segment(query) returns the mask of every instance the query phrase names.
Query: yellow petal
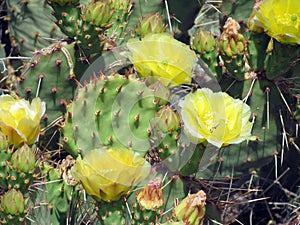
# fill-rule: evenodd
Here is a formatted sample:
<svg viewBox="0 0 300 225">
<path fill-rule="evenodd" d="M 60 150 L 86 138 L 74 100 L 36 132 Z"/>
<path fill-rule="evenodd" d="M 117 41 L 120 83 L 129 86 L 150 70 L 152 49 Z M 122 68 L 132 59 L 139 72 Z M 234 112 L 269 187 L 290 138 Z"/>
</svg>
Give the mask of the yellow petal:
<svg viewBox="0 0 300 225">
<path fill-rule="evenodd" d="M 160 80 L 164 85 L 172 87 L 177 85 L 191 82 L 193 64 L 195 63 L 196 59 L 196 55 L 194 51 L 190 50 L 188 46 L 180 42 L 175 39 L 170 35 L 166 33 L 161 33 L 159 34 L 150 34 L 141 40 L 136 39 L 132 39 L 128 41 L 127 46 L 130 52 L 129 57 L 134 65 L 137 72 L 141 78 L 152 76 Z"/>
</svg>

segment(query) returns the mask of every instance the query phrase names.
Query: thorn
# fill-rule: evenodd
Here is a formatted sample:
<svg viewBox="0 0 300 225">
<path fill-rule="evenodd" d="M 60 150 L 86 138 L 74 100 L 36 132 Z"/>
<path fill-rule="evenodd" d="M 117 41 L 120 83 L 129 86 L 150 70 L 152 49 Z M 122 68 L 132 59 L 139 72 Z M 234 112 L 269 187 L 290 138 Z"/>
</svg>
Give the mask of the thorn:
<svg viewBox="0 0 300 225">
<path fill-rule="evenodd" d="M 257 79 L 255 79 L 257 78 L 253 79 L 249 90 L 247 93 L 247 94 L 243 100 L 242 101 L 246 103 L 250 95 L 251 95 L 254 84 Z"/>
<path fill-rule="evenodd" d="M 288 104 L 281 91 L 278 86 L 277 84 L 276 87 L 279 93 L 287 108 L 291 115 L 293 116 L 293 114 Z"/>
<path fill-rule="evenodd" d="M 289 149 L 288 141 L 287 137 L 287 133 L 285 129 L 283 118 L 281 111 L 281 109 L 279 109 L 279 111 L 280 119 L 283 131 L 282 145 L 281 152 L 281 166 L 283 163 L 284 150 L 285 144 L 286 144 L 288 151 Z"/>
<path fill-rule="evenodd" d="M 131 148 L 132 148 L 132 141 L 131 139 L 128 143 L 128 147 Z"/>
<path fill-rule="evenodd" d="M 134 121 L 139 121 L 140 119 L 140 114 L 136 115 L 134 119 L 136 120 Z"/>
<path fill-rule="evenodd" d="M 43 74 L 39 74 L 38 77 L 38 84 L 37 88 L 36 97 L 40 96 L 39 95 L 40 88 L 42 81 L 45 76 Z"/>
<path fill-rule="evenodd" d="M 115 117 L 119 116 L 119 115 L 121 111 L 121 107 L 118 111 L 114 112 L 114 116 L 117 116 Z"/>
<path fill-rule="evenodd" d="M 119 93 L 121 91 L 123 86 L 122 85 L 118 87 L 117 86 L 116 91 Z"/>
<path fill-rule="evenodd" d="M 86 100 L 83 100 L 82 103 L 85 107 L 87 103 Z"/>
<path fill-rule="evenodd" d="M 112 134 L 109 138 L 109 142 L 112 143 L 113 141 L 113 139 Z"/>
<path fill-rule="evenodd" d="M 160 99 L 154 99 L 153 102 L 155 105 L 158 105 L 160 101 Z"/>
<path fill-rule="evenodd" d="M 103 94 L 105 89 L 105 87 L 102 87 L 99 92 L 99 93 Z"/>
<path fill-rule="evenodd" d="M 96 135 L 94 131 L 92 133 L 92 138 L 95 139 L 96 137 Z"/>
<path fill-rule="evenodd" d="M 269 131 L 270 125 L 270 100 L 269 95 L 270 91 L 270 87 L 266 87 L 265 90 L 266 96 L 267 100 L 266 98 L 267 104 L 267 128 Z"/>
<path fill-rule="evenodd" d="M 295 142 L 294 138 L 290 138 L 290 140 L 289 140 L 298 151 L 300 152 L 300 148 L 299 147 Z"/>
<path fill-rule="evenodd" d="M 101 112 L 102 111 L 98 110 L 95 112 L 95 116 L 99 116 Z"/>
<path fill-rule="evenodd" d="M 139 91 L 137 91 L 137 95 L 140 96 L 145 92 L 142 90 Z"/>
<path fill-rule="evenodd" d="M 278 162 L 277 164 L 278 159 L 277 154 L 278 156 L 278 151 L 276 151 L 278 150 L 274 151 L 274 155 L 275 169 L 275 179 L 278 179 L 278 164 L 277 166 Z"/>
<path fill-rule="evenodd" d="M 60 67 L 63 61 L 60 59 L 56 59 L 55 61 L 55 65 L 56 67 Z"/>
</svg>

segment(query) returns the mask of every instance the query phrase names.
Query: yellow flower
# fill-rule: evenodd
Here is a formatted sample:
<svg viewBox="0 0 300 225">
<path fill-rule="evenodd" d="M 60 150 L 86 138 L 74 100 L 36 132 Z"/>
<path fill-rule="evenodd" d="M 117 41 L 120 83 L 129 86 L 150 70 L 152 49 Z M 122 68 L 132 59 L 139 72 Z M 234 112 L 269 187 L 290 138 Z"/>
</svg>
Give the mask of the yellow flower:
<svg viewBox="0 0 300 225">
<path fill-rule="evenodd" d="M 142 40 L 134 39 L 129 40 L 127 44 L 128 49 L 131 53 L 129 57 L 135 68 L 138 74 L 141 78 L 152 76 L 160 80 L 164 85 L 172 87 L 174 86 L 191 82 L 192 72 L 193 65 L 196 60 L 196 54 L 189 47 L 189 46 L 176 40 L 170 35 L 166 33 L 161 33 L 157 34 L 150 34 L 145 36 Z"/>
<path fill-rule="evenodd" d="M 114 201 L 118 199 L 129 191 L 131 187 L 147 177 L 150 172 L 151 166 L 140 156 L 129 149 L 123 149 L 116 147 L 107 149 L 105 148 L 89 151 L 82 159 L 80 156 L 76 159 L 76 163 L 72 172 L 74 178 L 81 182 L 87 193 L 98 200 L 109 201 Z"/>
<path fill-rule="evenodd" d="M 179 102 L 179 106 L 181 107 L 181 114 L 184 125 L 184 131 L 192 143 L 202 143 L 205 139 L 209 143 L 219 148 L 230 144 L 237 144 L 245 140 L 249 139 L 253 140 L 254 137 L 251 136 L 252 123 L 248 121 L 251 114 L 250 107 L 241 100 L 233 98 L 226 93 L 222 92 L 213 92 L 209 88 L 198 89 L 197 92 L 189 94 L 184 99 Z"/>
<path fill-rule="evenodd" d="M 255 8 L 253 12 L 253 16 L 250 20 L 250 24 L 253 23 L 259 27 L 263 27 L 266 33 L 270 36 L 274 38 L 279 42 L 286 44 L 300 44 L 300 13 L 299 0 L 264 0 L 259 6 Z"/>
<path fill-rule="evenodd" d="M 46 109 L 45 104 L 38 97 L 32 100 L 31 104 L 27 101 L 23 99 L 16 99 L 9 95 L 0 95 L 0 129 L 7 137 L 9 144 L 13 144 L 16 148 L 17 147 L 24 143 L 30 145 L 36 141 L 40 131 L 40 120 Z"/>
</svg>

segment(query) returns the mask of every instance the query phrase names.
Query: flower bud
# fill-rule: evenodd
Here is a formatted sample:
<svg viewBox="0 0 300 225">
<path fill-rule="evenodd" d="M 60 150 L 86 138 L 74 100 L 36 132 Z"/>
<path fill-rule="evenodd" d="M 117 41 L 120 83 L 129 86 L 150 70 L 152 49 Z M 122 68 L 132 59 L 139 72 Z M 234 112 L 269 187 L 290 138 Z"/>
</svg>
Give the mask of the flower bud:
<svg viewBox="0 0 300 225">
<path fill-rule="evenodd" d="M 24 199 L 23 195 L 21 192 L 14 189 L 11 189 L 5 193 L 1 202 L 1 211 L 5 212 L 7 214 L 15 215 L 23 213 L 25 208 L 26 202 Z"/>
<path fill-rule="evenodd" d="M 162 183 L 160 178 L 156 178 L 156 179 L 150 181 L 148 185 L 143 187 L 142 191 L 138 194 L 137 199 L 140 205 L 146 209 L 155 211 L 160 207 L 163 205 L 164 201 L 162 197 Z"/>
<path fill-rule="evenodd" d="M 141 17 L 139 21 L 138 28 L 138 33 L 142 38 L 148 34 L 153 33 L 161 33 L 165 32 L 166 28 L 166 26 L 164 25 L 162 16 L 158 13 L 154 13 L 156 14 L 150 14 L 145 17 Z"/>
<path fill-rule="evenodd" d="M 201 189 L 198 193 L 189 195 L 184 199 L 175 207 L 174 211 L 176 216 L 178 220 L 182 221 L 187 224 L 192 225 L 197 225 L 201 224 L 202 218 L 204 217 L 205 213 L 205 208 L 206 194 Z"/>
<path fill-rule="evenodd" d="M 166 132 L 172 130 L 177 130 L 180 126 L 179 119 L 179 115 L 175 112 L 173 110 L 170 106 L 164 105 L 156 114 L 157 119 L 158 117 L 157 125 L 159 129 Z"/>
<path fill-rule="evenodd" d="M 92 2 L 85 8 L 87 9 L 83 9 L 83 13 L 85 16 L 86 20 L 91 22 L 94 25 L 100 27 L 107 27 L 109 24 L 109 22 L 113 14 L 113 11 L 111 10 L 110 9 L 109 3 L 100 1 L 96 2 Z"/>
<path fill-rule="evenodd" d="M 24 144 L 21 148 L 17 149 L 13 154 L 11 160 L 12 166 L 16 169 L 26 173 L 35 168 L 36 162 L 36 157 L 32 150 L 28 145 Z"/>
<path fill-rule="evenodd" d="M 202 29 L 199 29 L 193 39 L 193 49 L 200 54 L 203 54 L 209 52 L 214 51 L 216 47 L 216 41 L 213 35 Z"/>
</svg>

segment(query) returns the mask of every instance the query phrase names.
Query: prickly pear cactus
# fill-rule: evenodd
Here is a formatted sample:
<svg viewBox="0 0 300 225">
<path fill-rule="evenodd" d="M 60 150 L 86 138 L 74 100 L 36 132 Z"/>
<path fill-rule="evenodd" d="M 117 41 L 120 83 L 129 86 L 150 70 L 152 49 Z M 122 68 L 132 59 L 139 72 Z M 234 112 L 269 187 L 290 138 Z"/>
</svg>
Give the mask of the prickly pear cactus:
<svg viewBox="0 0 300 225">
<path fill-rule="evenodd" d="M 17 1 L 13 0 L 7 2 L 8 15 L 7 16 L 9 28 L 10 38 L 14 39 L 17 48 L 19 53 L 23 56 L 31 56 L 34 51 L 41 49 L 49 45 L 53 40 L 57 40 L 61 39 L 65 37 L 57 26 L 53 22 L 49 16 L 52 9 L 45 3 L 37 0 L 23 1 Z"/>
<path fill-rule="evenodd" d="M 154 114 L 158 106 L 158 102 L 155 101 L 154 94 L 142 81 L 138 81 L 131 75 L 124 76 L 117 74 L 109 76 L 102 75 L 101 77 L 92 79 L 89 84 L 79 89 L 76 99 L 73 106 L 73 112 L 74 116 L 72 120 L 74 133 L 79 149 L 84 152 L 88 149 L 92 149 L 100 145 L 113 146 L 124 146 L 129 147 L 143 154 L 150 148 L 150 144 L 148 140 L 151 131 L 149 121 L 154 118 Z M 85 138 L 89 138 L 91 142 L 87 143 Z M 85 120 L 88 118 L 95 118 L 92 120 Z"/>
<path fill-rule="evenodd" d="M 66 112 L 66 104 L 72 100 L 75 93 L 76 86 L 76 76 L 74 72 L 75 61 L 74 48 L 74 43 L 70 44 L 63 41 L 59 41 L 35 53 L 24 69 L 21 78 L 21 83 L 18 89 L 20 95 L 26 99 L 32 100 L 35 97 L 40 97 L 42 100 L 47 102 L 47 111 L 43 119 L 44 125 L 48 125 Z"/>
<path fill-rule="evenodd" d="M 76 0 L 20 1 L 10 0 L 0 4 L 1 9 L 0 86 L 1 94 L 8 94 L 31 100 L 36 96 L 46 103 L 46 114 L 42 116 L 40 133 L 35 143 L 13 146 L 4 135 L 0 134 L 0 224 L 171 224 L 295 224 L 299 223 L 299 180 L 294 178 L 299 174 L 299 93 L 300 49 L 299 22 L 300 14 L 297 0 L 272 0 L 172 1 Z M 170 40 L 176 39 L 190 46 L 184 47 L 195 55 L 193 65 L 188 73 L 189 79 L 169 86 L 153 82 L 152 75 L 158 78 L 163 77 L 173 56 L 177 59 L 176 68 L 188 58 L 188 53 L 170 49 L 160 38 L 162 33 L 169 33 Z M 127 55 L 128 40 L 133 37 L 142 42 L 145 36 L 154 33 L 161 46 L 160 51 L 172 55 L 166 61 L 159 52 L 158 59 L 139 58 L 138 63 Z M 18 125 L 35 113 L 21 109 L 23 105 L 14 108 L 7 107 L 11 103 L 5 102 L 0 104 L 0 130 L 21 135 Z M 167 84 L 183 73 L 179 72 L 167 80 Z M 148 65 L 146 75 L 138 67 Z M 249 111 L 238 113 L 241 104 Z M 239 103 L 228 111 L 229 102 Z M 153 42 L 142 46 L 152 50 Z M 202 98 L 198 93 L 206 93 L 206 98 Z M 248 128 L 246 132 L 241 128 L 246 124 Z M 158 68 L 164 68 L 158 73 L 153 73 Z M 99 172 L 101 165 L 106 169 Z M 85 174 L 80 178 L 80 171 Z"/>
</svg>

